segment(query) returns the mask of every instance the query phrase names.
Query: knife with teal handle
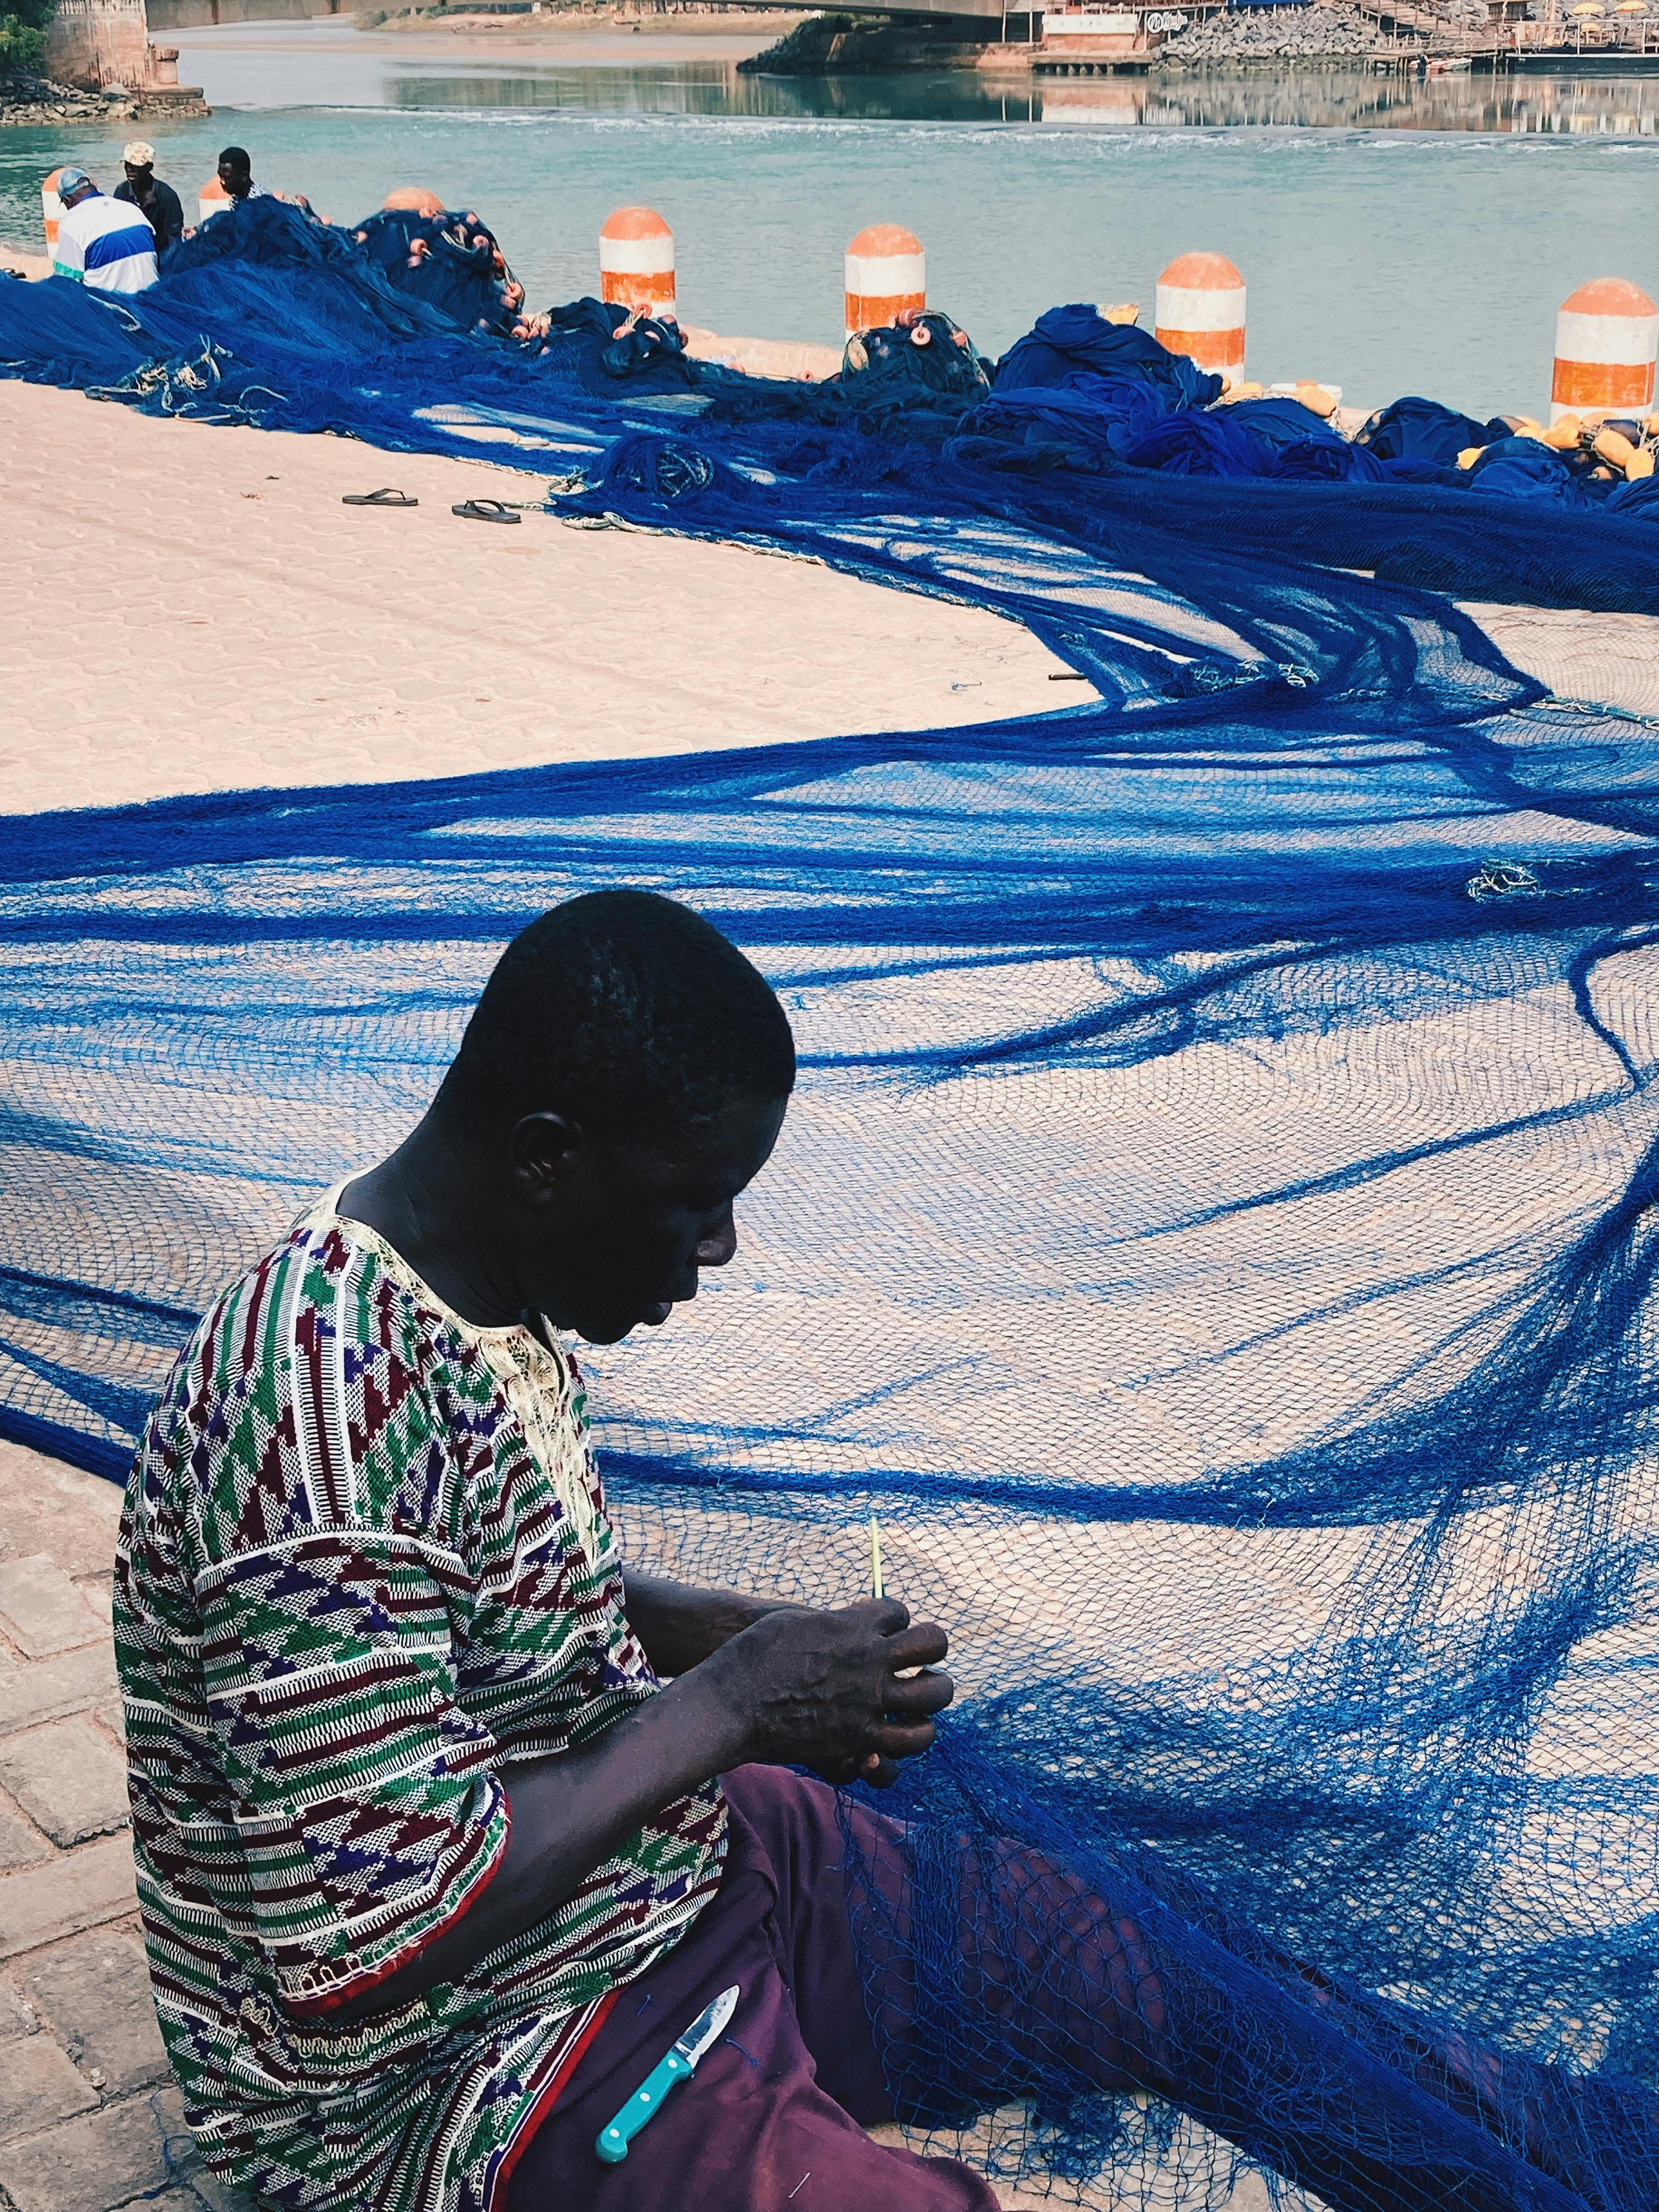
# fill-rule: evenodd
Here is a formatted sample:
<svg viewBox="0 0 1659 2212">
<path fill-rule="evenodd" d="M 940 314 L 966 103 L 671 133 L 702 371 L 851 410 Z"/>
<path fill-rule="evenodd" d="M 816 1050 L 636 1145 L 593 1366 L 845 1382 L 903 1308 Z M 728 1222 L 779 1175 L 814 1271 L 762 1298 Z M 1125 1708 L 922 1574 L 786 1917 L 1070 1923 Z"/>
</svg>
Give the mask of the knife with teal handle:
<svg viewBox="0 0 1659 2212">
<path fill-rule="evenodd" d="M 708 2047 L 716 2040 L 733 2015 L 740 1994 L 740 1985 L 733 1985 L 721 1993 L 703 2011 L 595 2140 L 596 2154 L 602 2162 L 617 2164 L 627 2157 L 630 2142 L 653 2116 L 678 2082 L 690 2078 Z"/>
</svg>

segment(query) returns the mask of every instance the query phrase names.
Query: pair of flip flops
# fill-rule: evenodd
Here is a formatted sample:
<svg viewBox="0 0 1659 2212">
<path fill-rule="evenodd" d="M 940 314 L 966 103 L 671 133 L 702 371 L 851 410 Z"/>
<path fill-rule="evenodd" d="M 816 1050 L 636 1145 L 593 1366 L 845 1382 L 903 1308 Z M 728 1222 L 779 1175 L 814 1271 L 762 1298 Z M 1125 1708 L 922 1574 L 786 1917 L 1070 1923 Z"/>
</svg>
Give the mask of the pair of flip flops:
<svg viewBox="0 0 1659 2212">
<path fill-rule="evenodd" d="M 453 505 L 451 513 L 461 518 L 507 525 L 517 525 L 522 520 L 520 512 L 498 499 L 474 499 Z M 343 495 L 343 504 L 358 507 L 412 508 L 418 506 L 419 500 L 393 488 L 383 488 L 370 493 Z"/>
</svg>

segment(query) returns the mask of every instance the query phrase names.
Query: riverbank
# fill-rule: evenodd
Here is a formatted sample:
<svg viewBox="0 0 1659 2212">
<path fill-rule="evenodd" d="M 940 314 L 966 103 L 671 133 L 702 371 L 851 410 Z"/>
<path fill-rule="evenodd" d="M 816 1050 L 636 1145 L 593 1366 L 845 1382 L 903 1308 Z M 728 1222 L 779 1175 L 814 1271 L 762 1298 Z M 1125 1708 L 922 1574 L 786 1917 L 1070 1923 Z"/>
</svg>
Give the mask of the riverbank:
<svg viewBox="0 0 1659 2212">
<path fill-rule="evenodd" d="M 161 173 L 191 205 L 228 138 L 251 147 L 259 182 L 353 223 L 399 185 L 419 185 L 486 217 L 537 308 L 595 291 L 599 226 L 619 204 L 654 206 L 674 231 L 682 319 L 702 328 L 839 348 L 847 241 L 871 222 L 901 222 L 926 246 L 929 296 L 997 356 L 1057 301 L 1139 300 L 1150 316 L 1158 271 L 1194 246 L 1226 252 L 1249 287 L 1248 375 L 1267 385 L 1304 378 L 1344 387 L 1345 403 L 1368 410 L 1412 391 L 1485 417 L 1547 408 L 1556 311 L 1590 276 L 1618 273 L 1654 287 L 1638 232 L 1608 234 L 1607 208 L 1632 204 L 1659 175 L 1659 79 L 1372 76 L 1362 70 L 1027 81 L 1016 88 L 976 70 L 817 79 L 741 76 L 727 59 L 624 37 L 594 60 L 502 53 L 484 40 L 366 33 L 328 21 L 179 33 L 181 72 L 206 87 L 214 119 L 149 125 Z M 132 125 L 99 120 L 0 133 L 0 238 L 41 252 L 41 179 L 71 161 L 109 186 Z"/>
</svg>

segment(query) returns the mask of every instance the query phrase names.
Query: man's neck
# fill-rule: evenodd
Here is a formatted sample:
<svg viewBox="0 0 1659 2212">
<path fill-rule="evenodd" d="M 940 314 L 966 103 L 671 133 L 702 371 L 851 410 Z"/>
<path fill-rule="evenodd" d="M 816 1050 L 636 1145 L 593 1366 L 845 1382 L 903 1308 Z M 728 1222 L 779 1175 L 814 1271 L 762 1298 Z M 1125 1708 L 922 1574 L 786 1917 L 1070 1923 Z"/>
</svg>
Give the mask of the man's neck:
<svg viewBox="0 0 1659 2212">
<path fill-rule="evenodd" d="M 449 1307 L 477 1327 L 516 1325 L 523 1317 L 523 1305 L 507 1260 L 507 1238 L 495 1231 L 500 1195 L 481 1161 L 434 1124 L 429 1114 L 388 1160 L 349 1185 L 339 1200 L 342 1215 L 362 1221 L 384 1238 Z"/>
</svg>

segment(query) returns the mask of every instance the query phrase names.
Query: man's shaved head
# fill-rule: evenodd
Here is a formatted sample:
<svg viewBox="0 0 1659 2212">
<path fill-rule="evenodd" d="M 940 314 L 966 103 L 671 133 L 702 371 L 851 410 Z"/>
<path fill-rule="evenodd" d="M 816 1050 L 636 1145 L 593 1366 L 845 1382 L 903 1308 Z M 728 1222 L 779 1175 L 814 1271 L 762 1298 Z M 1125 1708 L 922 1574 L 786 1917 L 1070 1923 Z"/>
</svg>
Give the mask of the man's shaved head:
<svg viewBox="0 0 1659 2212">
<path fill-rule="evenodd" d="M 504 1133 L 526 1115 L 554 1112 L 580 1127 L 593 1143 L 670 1144 L 711 1121 L 734 1099 L 785 1100 L 793 1086 L 796 1058 L 787 1018 L 767 981 L 728 939 L 690 909 L 653 893 L 619 889 L 580 896 L 544 914 L 513 940 L 492 972 L 441 1091 L 437 1109 L 451 1127 L 477 1142 Z"/>
<path fill-rule="evenodd" d="M 653 894 L 616 890 L 577 898 L 545 914 L 512 941 L 491 974 L 433 1106 L 392 1158 L 349 1187 L 341 1204 L 389 1239 L 458 1311 L 480 1326 L 507 1326 L 532 1314 L 599 1343 L 615 1342 L 639 1325 L 658 1326 L 696 1294 L 703 1272 L 726 1267 L 738 1248 L 734 1203 L 764 1167 L 780 1135 L 796 1069 L 790 1025 L 770 986 L 736 947 L 690 909 Z"/>
</svg>

